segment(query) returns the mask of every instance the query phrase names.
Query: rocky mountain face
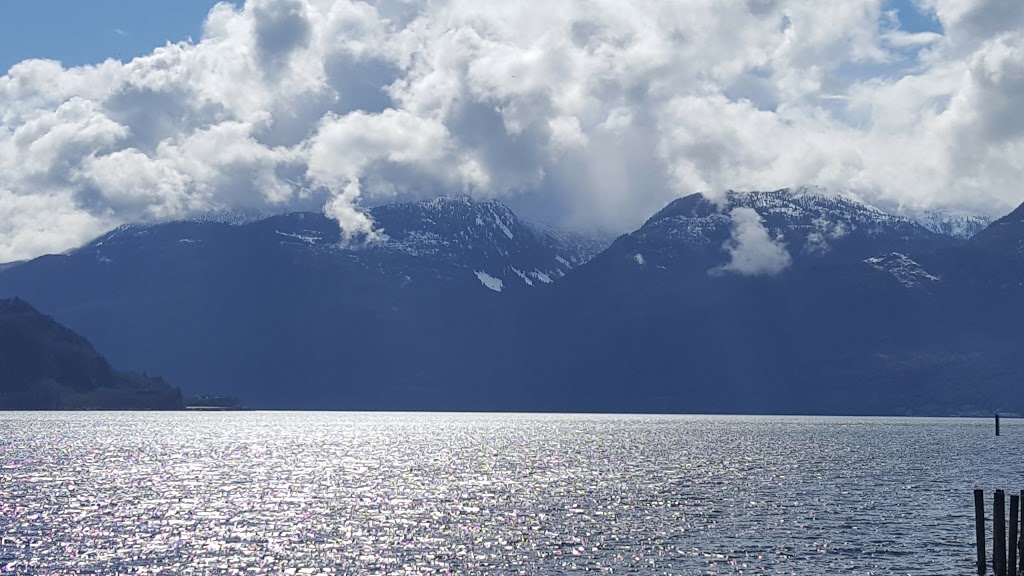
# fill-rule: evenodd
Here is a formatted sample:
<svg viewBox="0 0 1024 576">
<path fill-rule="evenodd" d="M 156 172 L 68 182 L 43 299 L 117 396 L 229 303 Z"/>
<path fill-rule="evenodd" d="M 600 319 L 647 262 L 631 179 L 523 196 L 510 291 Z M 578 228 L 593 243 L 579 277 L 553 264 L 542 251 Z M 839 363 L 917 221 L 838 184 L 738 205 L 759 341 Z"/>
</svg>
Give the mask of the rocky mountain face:
<svg viewBox="0 0 1024 576">
<path fill-rule="evenodd" d="M 0 270 L 0 294 L 23 295 L 100 344 L 120 364 L 164 373 L 186 389 L 235 395 L 252 407 L 386 409 L 636 411 L 803 413 L 952 413 L 1017 408 L 1011 386 L 1024 372 L 1013 351 L 1020 340 L 1003 311 L 1018 309 L 1024 222 L 1019 210 L 976 234 L 965 234 L 886 213 L 855 201 L 806 188 L 768 192 L 730 193 L 716 203 L 698 194 L 675 200 L 634 231 L 605 246 L 600 240 L 559 233 L 521 221 L 502 203 L 453 198 L 373 208 L 377 238 L 344 240 L 336 223 L 319 214 L 302 213 L 226 222 L 216 219 L 120 228 L 67 255 L 45 257 Z"/>
</svg>

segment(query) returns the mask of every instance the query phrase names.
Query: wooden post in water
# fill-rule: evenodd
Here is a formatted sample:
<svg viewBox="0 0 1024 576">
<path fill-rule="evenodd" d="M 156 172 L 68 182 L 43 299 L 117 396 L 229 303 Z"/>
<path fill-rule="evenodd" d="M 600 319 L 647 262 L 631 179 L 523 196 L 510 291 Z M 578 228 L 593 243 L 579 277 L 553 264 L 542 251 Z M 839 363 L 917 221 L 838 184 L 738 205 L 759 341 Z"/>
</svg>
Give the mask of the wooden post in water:
<svg viewBox="0 0 1024 576">
<path fill-rule="evenodd" d="M 1006 569 L 1006 528 L 1005 505 L 1005 492 L 1001 489 L 996 489 L 994 497 L 993 520 L 993 569 L 995 576 L 1007 576 Z"/>
<path fill-rule="evenodd" d="M 1018 514 L 1020 507 L 1020 495 L 1011 493 L 1010 500 L 1009 531 L 1007 572 L 1009 576 L 1017 576 L 1018 529 Z"/>
<path fill-rule="evenodd" d="M 1012 545 L 1016 545 L 1018 552 L 1018 558 L 1019 566 L 1015 569 L 1017 570 L 1016 574 L 1020 574 L 1024 573 L 1024 507 L 1020 516 L 1022 528 L 1018 532 L 1018 541 Z M 1020 501 L 1024 506 L 1024 489 L 1020 493 Z"/>
<path fill-rule="evenodd" d="M 995 434 L 996 436 L 1000 436 L 1000 420 L 998 412 L 996 412 L 995 415 Z"/>
<path fill-rule="evenodd" d="M 974 489 L 974 495 L 976 530 L 977 554 L 977 571 L 979 575 L 984 575 L 987 567 L 985 548 L 985 523 L 983 489 Z"/>
</svg>

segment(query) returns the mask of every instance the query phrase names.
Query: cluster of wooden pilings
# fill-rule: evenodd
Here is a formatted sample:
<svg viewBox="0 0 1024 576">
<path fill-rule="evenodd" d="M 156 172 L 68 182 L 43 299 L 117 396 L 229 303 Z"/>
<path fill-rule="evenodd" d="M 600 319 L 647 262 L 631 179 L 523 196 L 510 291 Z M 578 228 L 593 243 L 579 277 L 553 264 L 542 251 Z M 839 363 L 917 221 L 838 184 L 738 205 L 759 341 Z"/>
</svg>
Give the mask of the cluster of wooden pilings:
<svg viewBox="0 0 1024 576">
<path fill-rule="evenodd" d="M 1024 514 L 1021 514 L 1021 504 L 1024 491 L 1019 494 L 1011 494 L 1010 499 L 1008 531 L 1007 526 L 1005 492 L 1001 489 L 995 491 L 993 496 L 992 533 L 992 565 L 994 576 L 1017 576 L 1024 573 L 1024 530 L 1021 530 L 1021 522 L 1024 522 Z M 979 575 L 985 574 L 987 567 L 986 555 L 984 495 L 983 490 L 977 488 L 974 492 L 977 550 L 977 570 Z"/>
</svg>

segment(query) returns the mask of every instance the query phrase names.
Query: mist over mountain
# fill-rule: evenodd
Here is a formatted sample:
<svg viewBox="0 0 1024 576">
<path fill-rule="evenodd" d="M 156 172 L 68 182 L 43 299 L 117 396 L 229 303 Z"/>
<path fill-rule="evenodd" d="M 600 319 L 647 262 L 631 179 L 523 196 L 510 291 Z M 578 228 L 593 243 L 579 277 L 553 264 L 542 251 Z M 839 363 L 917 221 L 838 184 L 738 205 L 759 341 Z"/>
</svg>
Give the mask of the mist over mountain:
<svg viewBox="0 0 1024 576">
<path fill-rule="evenodd" d="M 368 212 L 374 232 L 347 238 L 326 215 L 302 212 L 259 218 L 207 218 L 117 229 L 65 255 L 46 256 L 0 270 L 0 295 L 20 295 L 91 339 L 119 365 L 164 374 L 187 391 L 236 395 L 251 407 L 295 408 L 907 414 L 944 414 L 1024 408 L 1012 392 L 1024 369 L 1014 350 L 1023 342 L 1011 319 L 1021 308 L 1024 220 L 1019 210 L 975 233 L 899 216 L 814 187 L 766 192 L 732 192 L 712 199 L 696 194 L 673 201 L 636 230 L 613 240 L 557 232 L 523 221 L 501 202 L 453 198 L 378 206 Z"/>
</svg>

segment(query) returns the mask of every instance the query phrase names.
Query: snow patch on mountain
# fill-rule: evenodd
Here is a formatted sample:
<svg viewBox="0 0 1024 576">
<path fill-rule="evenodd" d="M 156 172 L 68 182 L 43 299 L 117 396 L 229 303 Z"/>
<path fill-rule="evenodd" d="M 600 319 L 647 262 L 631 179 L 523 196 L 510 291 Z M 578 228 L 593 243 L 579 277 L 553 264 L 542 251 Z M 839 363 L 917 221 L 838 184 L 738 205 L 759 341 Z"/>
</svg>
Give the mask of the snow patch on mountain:
<svg viewBox="0 0 1024 576">
<path fill-rule="evenodd" d="M 265 220 L 279 213 L 251 210 L 232 210 L 230 211 L 215 211 L 189 218 L 183 221 L 190 222 L 208 222 L 228 224 L 234 226 L 240 226 Z"/>
<path fill-rule="evenodd" d="M 527 274 L 521 271 L 514 267 L 510 268 L 513 272 L 513 273 L 520 277 L 528 286 L 534 286 L 534 282 L 527 275 Z"/>
<path fill-rule="evenodd" d="M 496 224 L 506 236 L 510 239 L 514 239 L 514 234 L 509 228 L 501 219 L 498 215 L 492 213 L 493 217 Z"/>
<path fill-rule="evenodd" d="M 321 241 L 321 237 L 313 232 L 309 231 L 305 234 L 283 232 L 279 230 L 274 231 L 279 235 L 301 241 L 312 246 Z"/>
<path fill-rule="evenodd" d="M 502 292 L 504 285 L 503 281 L 484 272 L 480 271 L 473 271 L 483 286 L 496 292 Z"/>
<path fill-rule="evenodd" d="M 864 261 L 874 268 L 891 274 L 904 286 L 909 288 L 918 287 L 931 282 L 938 282 L 940 278 L 929 273 L 915 261 L 903 254 L 897 252 L 893 252 L 877 257 L 869 258 Z"/>
</svg>

